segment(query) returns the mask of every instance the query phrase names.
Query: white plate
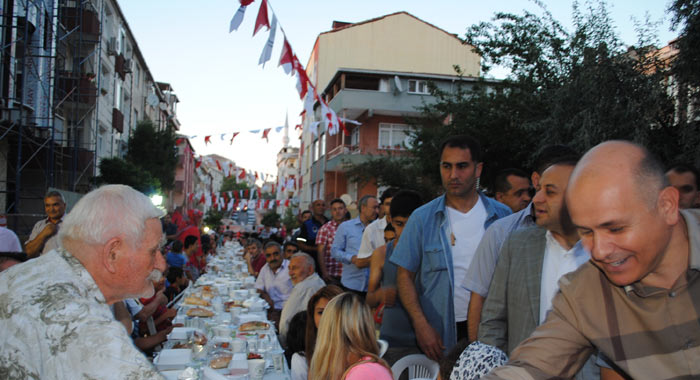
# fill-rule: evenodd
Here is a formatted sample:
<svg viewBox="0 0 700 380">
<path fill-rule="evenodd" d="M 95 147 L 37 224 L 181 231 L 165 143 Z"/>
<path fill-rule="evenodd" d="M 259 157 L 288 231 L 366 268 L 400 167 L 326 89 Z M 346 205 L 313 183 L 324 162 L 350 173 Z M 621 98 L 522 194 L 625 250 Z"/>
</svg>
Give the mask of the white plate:
<svg viewBox="0 0 700 380">
<path fill-rule="evenodd" d="M 158 371 L 167 370 L 184 369 L 192 359 L 192 351 L 189 349 L 163 349 L 160 353 L 154 360 L 154 365 Z"/>
<path fill-rule="evenodd" d="M 192 327 L 175 327 L 170 333 L 167 337 L 168 340 L 186 340 L 187 338 L 187 333 L 190 331 L 198 330 L 200 333 L 204 334 L 202 331 Z"/>
</svg>

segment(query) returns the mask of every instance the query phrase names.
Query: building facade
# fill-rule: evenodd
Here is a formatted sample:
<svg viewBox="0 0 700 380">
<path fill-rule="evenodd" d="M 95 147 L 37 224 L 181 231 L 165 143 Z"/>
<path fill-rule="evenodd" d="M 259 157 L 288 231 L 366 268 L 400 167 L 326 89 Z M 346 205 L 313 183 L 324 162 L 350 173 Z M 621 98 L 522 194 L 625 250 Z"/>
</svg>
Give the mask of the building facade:
<svg viewBox="0 0 700 380">
<path fill-rule="evenodd" d="M 480 74 L 480 56 L 472 51 L 472 47 L 464 44 L 458 37 L 404 12 L 399 12 L 358 23 L 333 22 L 333 29 L 318 36 L 306 67 L 307 74 L 329 106 L 342 118 L 360 123 L 345 122 L 350 136 L 341 133 L 329 136 L 323 123 L 316 127 L 321 118 L 318 103 L 314 115 L 305 115 L 300 147 L 299 194 L 301 209 L 306 208 L 311 201 L 319 198 L 328 200 L 348 194 L 354 201 L 367 194 L 378 195 L 377 183 L 358 184 L 350 182 L 345 175 L 349 164 L 362 162 L 374 155 L 402 154 L 410 144 L 409 132 L 413 127 L 406 122 L 407 117 L 420 117 L 417 107 L 435 100 L 430 94 L 428 82 L 443 90 L 454 89 L 457 81 L 471 83 Z M 462 75 L 456 75 L 454 65 L 461 67 Z"/>
<path fill-rule="evenodd" d="M 179 129 L 176 113 L 177 98 L 169 84 L 156 82 L 144 59 L 133 34 L 116 0 L 2 0 L 2 14 L 0 28 L 2 32 L 2 58 L 0 62 L 0 179 L 0 214 L 8 214 L 8 225 L 23 237 L 37 218 L 43 217 L 43 196 L 48 189 L 57 189 L 76 198 L 95 187 L 93 178 L 99 174 L 99 163 L 105 157 L 122 157 L 126 154 L 129 136 L 139 121 L 149 119 L 161 128 Z"/>
</svg>

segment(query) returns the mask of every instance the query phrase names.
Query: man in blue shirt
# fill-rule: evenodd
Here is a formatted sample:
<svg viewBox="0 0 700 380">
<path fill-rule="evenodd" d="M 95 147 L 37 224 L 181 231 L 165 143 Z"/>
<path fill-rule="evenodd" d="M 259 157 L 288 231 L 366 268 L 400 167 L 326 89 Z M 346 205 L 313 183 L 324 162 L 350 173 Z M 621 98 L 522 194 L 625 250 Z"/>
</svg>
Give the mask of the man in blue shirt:
<svg viewBox="0 0 700 380">
<path fill-rule="evenodd" d="M 469 293 L 462 283 L 477 246 L 485 230 L 492 222 L 511 213 L 508 207 L 479 193 L 476 184 L 482 169 L 480 144 L 467 136 L 458 135 L 448 138 L 442 145 L 440 151 L 440 171 L 445 194 L 415 210 L 408 220 L 390 261 L 399 266 L 397 273 L 397 285 L 400 298 L 413 324 L 418 346 L 427 356 L 436 361 L 440 359 L 445 351 L 455 345 L 458 339 L 467 335 L 467 325 L 466 321 Z"/>
<path fill-rule="evenodd" d="M 172 245 L 171 251 L 167 253 L 166 257 L 166 261 L 169 267 L 177 267 L 182 269 L 185 265 L 187 261 L 187 256 L 183 252 L 183 245 L 181 241 L 175 240 Z"/>
<path fill-rule="evenodd" d="M 338 226 L 333 243 L 331 247 L 331 257 L 343 263 L 343 269 L 341 279 L 341 285 L 347 289 L 354 291 L 364 297 L 366 295 L 369 273 L 369 258 L 361 259 L 357 257 L 361 243 L 364 230 L 367 225 L 377 218 L 378 214 L 378 202 L 376 197 L 371 195 L 366 195 L 359 200 L 359 217 L 344 222 Z"/>
</svg>

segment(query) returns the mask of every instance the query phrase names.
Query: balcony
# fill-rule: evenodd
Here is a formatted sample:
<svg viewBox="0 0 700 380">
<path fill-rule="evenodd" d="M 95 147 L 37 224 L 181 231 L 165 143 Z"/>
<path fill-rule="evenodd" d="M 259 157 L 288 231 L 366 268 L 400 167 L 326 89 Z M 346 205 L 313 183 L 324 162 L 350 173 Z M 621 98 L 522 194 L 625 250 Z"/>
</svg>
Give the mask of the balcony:
<svg viewBox="0 0 700 380">
<path fill-rule="evenodd" d="M 123 115 L 117 108 L 113 108 L 112 119 L 112 127 L 120 133 L 123 133 L 124 116 Z"/>
<path fill-rule="evenodd" d="M 64 71 L 59 73 L 57 86 L 58 92 L 58 101 L 69 102 L 74 102 L 90 106 L 94 106 L 98 97 L 96 84 L 94 82 L 94 76 L 86 74 L 77 74 Z"/>
<path fill-rule="evenodd" d="M 391 92 L 386 92 L 370 90 L 344 88 L 339 90 L 331 100 L 329 106 L 337 112 L 344 111 L 347 119 L 356 119 L 366 112 L 370 114 L 379 114 L 395 116 L 420 116 L 418 109 L 423 105 L 424 100 L 430 103 L 434 98 L 431 96 L 418 96 L 411 94 L 402 93 L 397 95 Z"/>
<path fill-rule="evenodd" d="M 341 145 L 334 148 L 327 153 L 325 171 L 339 171 L 343 172 L 347 170 L 348 164 L 355 165 L 365 162 L 371 159 L 372 155 L 368 154 L 362 154 L 356 147 L 352 147 L 348 145 Z"/>
<path fill-rule="evenodd" d="M 59 14 L 60 20 L 61 22 L 69 32 L 79 26 L 82 33 L 89 35 L 89 38 L 84 40 L 86 41 L 92 39 L 95 43 L 99 41 L 98 37 L 100 33 L 100 25 L 98 16 L 93 10 L 70 7 L 61 7 Z"/>
</svg>

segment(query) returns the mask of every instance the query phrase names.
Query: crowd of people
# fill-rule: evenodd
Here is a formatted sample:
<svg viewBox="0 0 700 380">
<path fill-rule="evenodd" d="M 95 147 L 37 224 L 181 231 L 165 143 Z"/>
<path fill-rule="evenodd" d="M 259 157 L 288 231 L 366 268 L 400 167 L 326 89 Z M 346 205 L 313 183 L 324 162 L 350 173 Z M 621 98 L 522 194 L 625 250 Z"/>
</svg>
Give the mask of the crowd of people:
<svg viewBox="0 0 700 380">
<path fill-rule="evenodd" d="M 230 246 L 236 238 L 245 249 L 244 259 L 261 297 L 269 304 L 268 319 L 274 322 L 291 367 L 292 379 L 393 379 L 391 365 L 410 354 L 422 354 L 440 364 L 440 379 L 547 379 L 693 378 L 699 376 L 700 330 L 696 322 L 700 299 L 700 211 L 699 174 L 691 165 L 663 165 L 643 147 L 624 141 L 604 142 L 582 155 L 566 145 L 547 146 L 535 154 L 532 174 L 514 168 L 500 171 L 485 194 L 478 183 L 483 167 L 480 143 L 467 136 L 452 136 L 443 143 L 437 163 L 445 193 L 430 201 L 411 189 L 387 188 L 380 196 L 366 195 L 357 200 L 357 211 L 351 213 L 343 199 L 315 200 L 300 214 L 300 228 L 286 234 L 201 233 L 201 212 L 163 214 L 143 194 L 123 185 L 106 185 L 84 196 L 67 215 L 62 194 L 53 191 L 45 197 L 46 218 L 38 222 L 23 247 L 13 232 L 1 227 L 0 324 L 7 333 L 0 340 L 0 372 L 14 378 L 159 378 L 146 356 L 167 338 L 176 312 L 167 305 L 206 269 L 206 263 L 218 246 Z M 383 350 L 377 339 L 389 346 Z"/>
</svg>

